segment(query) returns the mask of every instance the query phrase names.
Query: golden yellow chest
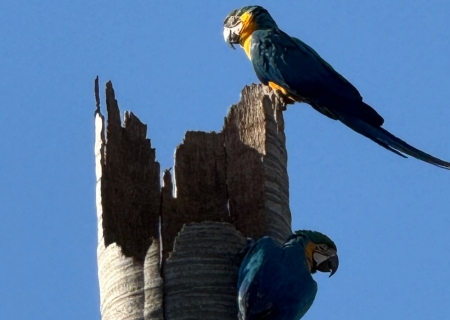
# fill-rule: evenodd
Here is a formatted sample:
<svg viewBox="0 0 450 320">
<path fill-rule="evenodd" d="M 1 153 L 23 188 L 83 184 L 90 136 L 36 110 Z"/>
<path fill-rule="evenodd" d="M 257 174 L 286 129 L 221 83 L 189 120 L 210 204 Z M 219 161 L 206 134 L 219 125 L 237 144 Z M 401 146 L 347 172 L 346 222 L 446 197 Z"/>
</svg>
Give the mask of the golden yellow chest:
<svg viewBox="0 0 450 320">
<path fill-rule="evenodd" d="M 251 44 L 251 36 L 248 36 L 244 41 L 242 46 L 248 58 L 251 60 L 250 50 Z"/>
<path fill-rule="evenodd" d="M 251 36 L 253 32 L 257 29 L 257 25 L 258 24 L 254 23 L 252 15 L 246 12 L 241 16 L 241 20 L 243 25 L 240 36 L 241 40 L 241 45 L 243 48 L 249 59 L 251 59 L 250 53 L 251 45 Z"/>
</svg>

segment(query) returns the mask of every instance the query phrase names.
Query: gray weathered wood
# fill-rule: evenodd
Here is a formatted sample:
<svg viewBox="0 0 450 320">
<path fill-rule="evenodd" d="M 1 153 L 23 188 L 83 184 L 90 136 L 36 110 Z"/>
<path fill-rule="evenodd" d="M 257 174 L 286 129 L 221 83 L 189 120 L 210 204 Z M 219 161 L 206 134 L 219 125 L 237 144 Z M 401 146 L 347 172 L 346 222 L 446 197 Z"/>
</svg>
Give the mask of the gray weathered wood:
<svg viewBox="0 0 450 320">
<path fill-rule="evenodd" d="M 106 246 L 112 243 L 116 243 L 121 247 L 124 254 L 143 261 L 152 237 L 159 238 L 158 229 L 160 205 L 160 181 L 159 177 L 160 171 L 159 163 L 155 161 L 155 149 L 151 148 L 150 140 L 146 138 L 147 127 L 131 112 L 125 112 L 124 123 L 122 127 L 118 106 L 111 83 L 108 82 L 106 90 L 106 102 L 108 114 L 106 138 L 107 142 L 105 160 L 103 165 L 102 190 L 104 242 Z"/>
<path fill-rule="evenodd" d="M 96 90 L 97 108 L 95 117 L 96 135 L 95 152 L 96 156 L 98 237 L 97 255 L 102 319 L 144 319 L 144 305 L 147 306 L 146 296 L 157 296 L 158 287 L 144 280 L 144 263 L 145 255 L 152 242 L 152 238 L 157 239 L 160 201 L 159 172 L 159 165 L 155 160 L 155 152 L 146 136 L 146 127 L 131 113 L 126 113 L 124 127 L 121 124 L 119 110 L 111 82 L 106 83 L 106 101 L 108 116 L 107 135 L 104 134 L 104 119 L 99 110 L 98 83 L 96 79 Z M 157 301 L 148 304 L 152 314 L 162 314 L 162 298 L 159 305 Z M 153 261 L 148 265 L 159 264 L 159 254 L 151 256 L 158 261 Z M 162 297 L 162 283 L 158 288 Z"/>
<path fill-rule="evenodd" d="M 145 258 L 144 267 L 144 292 L 145 296 L 144 315 L 144 320 L 164 320 L 163 311 L 163 280 L 161 276 L 160 263 L 160 241 L 156 239 L 153 239 Z"/>
<path fill-rule="evenodd" d="M 178 214 L 187 218 L 185 223 L 205 221 L 228 221 L 226 175 L 226 155 L 224 146 L 223 135 L 213 132 L 208 133 L 202 132 L 196 132 L 188 131 L 182 144 L 178 146 L 175 155 L 175 171 L 176 191 Z"/>
<path fill-rule="evenodd" d="M 155 159 L 155 152 L 146 136 L 146 126 L 131 113 L 126 113 L 123 127 L 112 84 L 108 82 L 106 90 L 108 118 L 107 134 L 104 133 L 104 119 L 100 112 L 97 86 L 96 141 L 97 208 L 99 232 L 98 257 L 102 319 L 237 319 L 236 290 L 237 273 L 247 242 L 246 237 L 258 238 L 269 234 L 281 243 L 290 233 L 291 216 L 289 206 L 287 163 L 282 106 L 270 89 L 260 85 L 245 86 L 239 103 L 231 107 L 221 132 L 188 132 L 175 153 L 174 180 L 169 169 L 164 172 L 162 189 L 159 180 L 160 168 Z"/>
<path fill-rule="evenodd" d="M 164 279 L 165 319 L 189 320 L 194 319 L 208 319 L 212 320 L 223 319 L 237 319 L 236 294 L 236 287 L 238 271 L 242 256 L 242 250 L 246 247 L 247 239 L 228 223 L 212 222 L 202 222 L 185 225 L 176 239 L 173 251 L 165 263 L 164 272 Z"/>
<path fill-rule="evenodd" d="M 229 198 L 229 204 L 232 220 L 237 229 L 247 236 L 257 239 L 264 235 L 269 235 L 282 243 L 291 232 L 291 215 L 289 207 L 289 184 L 287 172 L 287 155 L 285 143 L 284 124 L 282 113 L 282 106 L 271 90 L 261 85 L 253 85 L 244 87 L 241 96 L 241 101 L 237 104 L 232 106 L 226 118 L 223 132 L 225 136 L 225 147 L 227 155 L 227 182 Z"/>
<path fill-rule="evenodd" d="M 193 222 L 212 221 L 225 222 L 230 220 L 227 204 L 226 173 L 226 157 L 224 146 L 223 135 L 213 132 L 209 133 L 188 131 L 182 143 L 178 146 L 175 153 L 175 163 L 176 199 L 172 197 L 173 190 L 170 172 L 165 172 L 163 192 L 162 222 L 164 249 L 165 253 L 171 251 L 174 239 L 184 224 Z"/>
</svg>

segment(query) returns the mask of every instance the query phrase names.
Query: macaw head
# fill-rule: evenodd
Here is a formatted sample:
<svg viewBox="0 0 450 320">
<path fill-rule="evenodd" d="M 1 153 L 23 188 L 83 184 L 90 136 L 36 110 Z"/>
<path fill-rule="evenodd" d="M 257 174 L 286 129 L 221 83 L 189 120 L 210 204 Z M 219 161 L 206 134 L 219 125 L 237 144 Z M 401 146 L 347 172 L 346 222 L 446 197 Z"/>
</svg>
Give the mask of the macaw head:
<svg viewBox="0 0 450 320">
<path fill-rule="evenodd" d="M 290 238 L 291 239 L 299 237 L 306 237 L 309 241 L 306 247 L 306 254 L 311 258 L 312 262 L 311 269 L 311 273 L 315 273 L 317 271 L 326 272 L 330 272 L 330 277 L 335 274 L 337 270 L 339 265 L 339 261 L 337 253 L 337 248 L 334 242 L 328 237 L 320 232 L 308 230 L 299 230 L 294 233 Z"/>
<path fill-rule="evenodd" d="M 233 10 L 224 20 L 224 30 L 223 32 L 225 41 L 235 50 L 234 44 L 241 44 L 256 30 L 260 29 L 277 27 L 275 22 L 266 9 L 260 6 L 247 6 L 240 9 Z"/>
</svg>

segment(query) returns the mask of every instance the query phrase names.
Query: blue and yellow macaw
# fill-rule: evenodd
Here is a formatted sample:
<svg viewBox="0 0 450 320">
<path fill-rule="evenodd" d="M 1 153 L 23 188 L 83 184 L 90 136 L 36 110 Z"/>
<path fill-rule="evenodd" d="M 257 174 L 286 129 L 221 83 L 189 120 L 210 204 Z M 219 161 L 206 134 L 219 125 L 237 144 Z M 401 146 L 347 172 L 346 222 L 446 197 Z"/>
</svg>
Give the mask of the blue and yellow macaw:
<svg viewBox="0 0 450 320">
<path fill-rule="evenodd" d="M 339 263 L 336 246 L 332 240 L 321 233 L 307 230 L 296 231 L 282 246 L 277 244 L 269 237 L 263 237 L 251 245 L 240 267 L 238 281 L 238 303 L 240 320 L 294 320 L 301 319 L 311 306 L 317 293 L 317 284 L 311 275 L 317 271 L 330 272 L 330 277 L 337 271 Z"/>
<path fill-rule="evenodd" d="M 278 96 L 287 104 L 292 104 L 296 102 L 305 102 L 321 113 L 332 119 L 340 121 L 355 131 L 372 140 L 383 147 L 401 156 L 407 158 L 403 153 L 445 169 L 450 169 L 450 163 L 430 155 L 408 144 L 381 127 L 384 120 L 374 109 L 364 102 L 358 90 L 329 64 L 319 56 L 317 52 L 299 39 L 291 37 L 278 28 L 276 23 L 266 9 L 260 6 L 248 6 L 232 11 L 224 20 L 224 37 L 234 50 L 233 44 L 240 44 L 251 61 L 257 76 L 262 83 L 273 88 Z"/>
</svg>

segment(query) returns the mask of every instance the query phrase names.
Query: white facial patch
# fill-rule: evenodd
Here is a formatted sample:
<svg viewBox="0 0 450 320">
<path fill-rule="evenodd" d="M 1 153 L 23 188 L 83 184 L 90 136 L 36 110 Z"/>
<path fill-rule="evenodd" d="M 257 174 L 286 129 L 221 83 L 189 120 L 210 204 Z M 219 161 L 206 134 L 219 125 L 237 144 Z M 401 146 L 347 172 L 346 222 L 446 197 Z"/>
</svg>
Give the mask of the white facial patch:
<svg viewBox="0 0 450 320">
<path fill-rule="evenodd" d="M 317 265 L 319 265 L 323 262 L 327 260 L 329 257 L 322 254 L 318 252 L 314 252 L 313 254 L 313 258 Z"/>
<path fill-rule="evenodd" d="M 233 38 L 232 34 L 233 35 L 239 36 L 242 28 L 242 23 L 238 23 L 238 24 L 232 27 L 228 28 L 229 27 L 224 27 L 223 34 L 225 42 L 226 41 L 230 41 L 228 40 Z"/>
</svg>

